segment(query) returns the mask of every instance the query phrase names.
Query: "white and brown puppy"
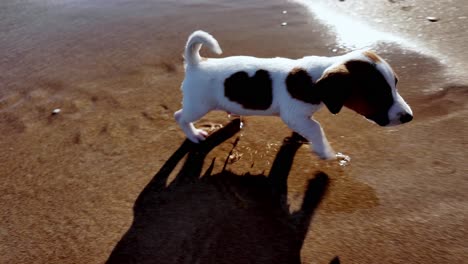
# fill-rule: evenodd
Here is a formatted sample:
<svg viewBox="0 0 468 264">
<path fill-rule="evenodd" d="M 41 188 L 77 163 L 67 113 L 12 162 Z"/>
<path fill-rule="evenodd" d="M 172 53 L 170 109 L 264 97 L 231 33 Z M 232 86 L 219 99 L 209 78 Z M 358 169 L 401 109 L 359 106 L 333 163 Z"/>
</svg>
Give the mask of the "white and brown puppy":
<svg viewBox="0 0 468 264">
<path fill-rule="evenodd" d="M 309 56 L 295 60 L 284 58 L 259 58 L 244 56 L 235 56 L 223 58 L 203 58 L 198 54 L 203 43 L 216 53 L 221 54 L 221 49 L 217 41 L 208 32 L 196 31 L 190 35 L 185 50 L 185 78 L 182 85 L 183 95 L 183 108 L 175 113 L 175 119 L 190 140 L 197 143 L 208 135 L 205 131 L 195 128 L 193 123 L 212 110 L 221 110 L 240 115 L 257 115 L 280 116 L 288 126 L 311 142 L 313 149 L 321 158 L 328 159 L 335 157 L 335 153 L 330 146 L 319 123 L 310 116 L 324 105 L 335 115 L 345 106 L 382 126 L 398 125 L 412 120 L 412 110 L 398 93 L 396 87 L 397 77 L 388 63 L 371 51 L 355 51 L 342 56 L 330 57 Z"/>
</svg>

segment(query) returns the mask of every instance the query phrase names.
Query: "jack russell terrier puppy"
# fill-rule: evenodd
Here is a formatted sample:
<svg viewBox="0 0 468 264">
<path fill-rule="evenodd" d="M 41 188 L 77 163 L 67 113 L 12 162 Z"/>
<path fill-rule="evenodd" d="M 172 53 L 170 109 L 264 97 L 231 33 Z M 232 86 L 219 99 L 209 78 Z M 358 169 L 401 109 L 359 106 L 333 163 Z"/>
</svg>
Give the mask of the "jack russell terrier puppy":
<svg viewBox="0 0 468 264">
<path fill-rule="evenodd" d="M 217 40 L 204 31 L 195 31 L 188 39 L 185 49 L 185 78 L 182 84 L 183 96 L 183 108 L 174 113 L 174 117 L 188 138 L 196 143 L 205 139 L 207 132 L 194 127 L 193 122 L 199 119 L 212 110 L 221 110 L 239 115 L 252 115 L 279 116 L 288 126 L 311 142 L 313 150 L 323 159 L 334 159 L 336 155 L 329 144 L 319 123 L 310 117 L 324 105 L 333 114 L 338 114 L 344 105 L 381 126 L 399 125 L 411 121 L 413 117 L 411 109 L 397 91 L 396 86 L 398 79 L 389 64 L 372 51 L 355 51 L 341 56 L 329 57 L 308 56 L 297 60 L 285 58 L 258 58 L 246 56 L 235 56 L 223 58 L 203 58 L 198 54 L 202 44 L 218 55 L 222 52 Z"/>
</svg>

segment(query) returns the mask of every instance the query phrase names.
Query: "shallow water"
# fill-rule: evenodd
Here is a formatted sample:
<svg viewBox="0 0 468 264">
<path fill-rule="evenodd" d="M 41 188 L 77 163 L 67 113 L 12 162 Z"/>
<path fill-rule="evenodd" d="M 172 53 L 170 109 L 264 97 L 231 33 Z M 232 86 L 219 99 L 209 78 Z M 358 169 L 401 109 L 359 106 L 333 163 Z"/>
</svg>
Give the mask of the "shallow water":
<svg viewBox="0 0 468 264">
<path fill-rule="evenodd" d="M 342 53 L 357 49 L 370 49 L 375 48 L 380 43 L 391 43 L 401 45 L 405 48 L 414 48 L 421 45 L 412 42 L 414 41 L 410 39 L 405 39 L 397 34 L 393 34 L 388 32 L 384 32 L 372 27 L 371 25 L 367 24 L 365 20 L 359 20 L 355 17 L 346 14 L 346 12 L 340 11 L 336 8 L 339 4 L 335 1 L 331 4 L 328 5 L 317 1 L 295 1 L 298 3 L 307 7 L 310 12 L 325 25 L 329 25 L 330 30 L 335 33 L 338 47 L 331 51 L 338 52 L 340 48 Z"/>
</svg>

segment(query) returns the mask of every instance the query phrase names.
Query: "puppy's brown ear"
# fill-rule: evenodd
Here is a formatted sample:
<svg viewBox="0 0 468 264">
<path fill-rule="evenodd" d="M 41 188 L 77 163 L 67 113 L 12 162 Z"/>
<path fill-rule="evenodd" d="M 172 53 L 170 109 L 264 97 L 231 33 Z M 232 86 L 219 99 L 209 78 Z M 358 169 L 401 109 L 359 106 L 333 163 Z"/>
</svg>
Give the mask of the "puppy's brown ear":
<svg viewBox="0 0 468 264">
<path fill-rule="evenodd" d="M 318 92 L 320 96 L 321 101 L 324 103 L 331 113 L 335 114 L 339 113 L 345 102 L 349 96 L 351 91 L 351 78 L 349 72 L 344 65 L 343 65 L 325 73 L 316 83 L 316 87 Z"/>
</svg>

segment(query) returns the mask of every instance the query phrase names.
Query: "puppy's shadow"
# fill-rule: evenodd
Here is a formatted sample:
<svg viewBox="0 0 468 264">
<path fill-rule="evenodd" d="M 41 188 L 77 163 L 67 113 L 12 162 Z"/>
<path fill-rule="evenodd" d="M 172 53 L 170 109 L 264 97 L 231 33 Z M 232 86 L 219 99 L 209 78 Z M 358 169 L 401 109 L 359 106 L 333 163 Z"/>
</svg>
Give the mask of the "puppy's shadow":
<svg viewBox="0 0 468 264">
<path fill-rule="evenodd" d="M 137 198 L 134 207 L 134 220 L 130 228 L 114 248 L 106 263 L 300 263 L 300 252 L 313 214 L 326 191 L 329 181 L 328 176 L 319 172 L 314 179 L 310 180 L 300 210 L 290 214 L 287 202 L 287 180 L 294 156 L 301 144 L 297 133 L 285 140 L 276 157 L 269 175 L 236 175 L 224 169 L 221 173 L 211 175 L 215 161 L 200 179 L 204 158 L 215 147 L 236 134 L 239 130 L 240 120 L 235 120 L 216 132 L 200 144 L 194 144 L 186 140 L 169 159 Z M 166 182 L 171 172 L 188 152 L 188 157 L 175 179 L 166 187 Z M 339 263 L 339 259 L 335 258 L 332 263 Z"/>
</svg>

